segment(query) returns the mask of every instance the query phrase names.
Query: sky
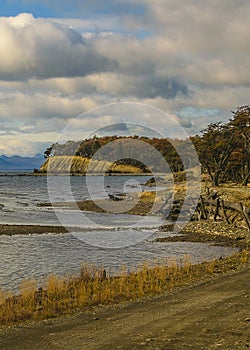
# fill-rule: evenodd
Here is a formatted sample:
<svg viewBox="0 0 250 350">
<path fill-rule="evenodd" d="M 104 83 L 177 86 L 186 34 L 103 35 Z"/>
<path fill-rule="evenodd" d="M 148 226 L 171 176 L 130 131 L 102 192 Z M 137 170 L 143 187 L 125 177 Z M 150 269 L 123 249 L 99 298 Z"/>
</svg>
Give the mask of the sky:
<svg viewBox="0 0 250 350">
<path fill-rule="evenodd" d="M 87 112 L 103 105 L 121 102 L 130 102 L 149 105 L 175 116 L 188 135 L 196 135 L 210 123 L 220 121 L 225 122 L 232 116 L 231 111 L 242 105 L 249 104 L 250 88 L 250 0 L 199 0 L 107 0 L 63 0 L 59 1 L 37 0 L 1 0 L 0 8 L 0 154 L 13 155 L 32 155 L 43 152 L 50 144 L 55 142 L 65 127 L 83 113 L 81 128 L 86 137 L 100 127 L 104 127 L 113 122 L 122 122 L 124 117 L 118 118 L 109 110 L 99 114 Z M 144 120 L 146 125 L 151 127 L 152 123 L 162 130 L 168 127 L 168 123 L 162 118 L 157 119 L 157 114 L 147 117 L 144 107 L 133 116 L 133 109 L 129 108 L 131 120 Z"/>
</svg>

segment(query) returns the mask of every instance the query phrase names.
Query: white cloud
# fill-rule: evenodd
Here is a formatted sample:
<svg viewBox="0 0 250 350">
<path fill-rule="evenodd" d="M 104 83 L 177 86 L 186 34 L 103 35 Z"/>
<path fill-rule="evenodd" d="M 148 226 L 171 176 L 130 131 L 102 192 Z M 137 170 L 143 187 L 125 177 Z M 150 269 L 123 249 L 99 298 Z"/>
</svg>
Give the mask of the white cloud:
<svg viewBox="0 0 250 350">
<path fill-rule="evenodd" d="M 108 15 L 100 17 L 100 16 L 96 18 L 55 18 L 57 17 L 52 18 L 48 18 L 48 20 L 53 22 L 62 24 L 74 29 L 75 30 L 83 34 L 84 37 L 94 34 L 116 31 L 119 27 L 121 23 L 119 18 L 114 16 Z M 86 32 L 89 35 L 85 35 Z"/>
<path fill-rule="evenodd" d="M 0 155 L 4 154 L 8 156 L 17 155 L 25 156 L 29 155 L 33 156 L 41 152 L 42 149 L 46 149 L 47 142 L 37 142 L 24 140 L 16 137 L 12 137 L 8 136 L 9 137 L 1 137 L 0 142 Z"/>
<path fill-rule="evenodd" d="M 139 3 L 145 5 L 146 12 L 141 16 L 133 16 L 131 15 L 126 17 L 128 27 L 135 21 L 141 30 L 146 30 L 165 37 L 175 38 L 177 43 L 182 43 L 184 48 L 191 47 L 199 52 L 210 52 L 211 49 L 220 51 L 235 49 L 235 47 L 249 51 L 249 47 L 247 41 L 249 34 L 248 26 L 250 5 L 248 0 L 241 0 L 237 1 L 231 0 L 220 0 L 219 2 L 215 0 L 202 1 L 192 0 L 179 0 L 177 4 L 175 0 L 158 0 L 154 2 L 150 0 L 128 0 L 130 3 L 137 4 Z"/>
<path fill-rule="evenodd" d="M 231 116 L 230 111 L 241 105 L 249 103 L 250 83 L 250 55 L 248 18 L 250 10 L 249 0 L 222 0 L 218 3 L 214 0 L 203 2 L 181 0 L 177 3 L 173 0 L 119 0 L 120 4 L 144 5 L 145 12 L 132 14 L 114 13 L 110 16 L 99 14 L 93 19 L 85 15 L 80 18 L 70 18 L 36 19 L 30 14 L 0 18 L 0 113 L 1 137 L 17 137 L 24 142 L 51 140 L 63 129 L 68 122 L 84 111 L 103 104 L 118 101 L 131 101 L 149 104 L 171 113 L 178 114 L 180 124 L 186 127 L 190 134 L 197 133 L 212 121 L 220 120 L 225 121 Z M 113 122 L 118 122 L 110 114 L 99 118 L 87 117 L 83 122 L 86 132 Z M 160 124 L 156 117 L 154 125 Z"/>
<path fill-rule="evenodd" d="M 54 23 L 42 18 L 35 19 L 31 14 L 24 13 L 14 17 L 0 17 L 0 24 L 1 39 L 0 44 L 0 80 L 23 80 L 35 77 L 39 79 L 54 77 L 70 76 L 75 77 L 87 75 L 91 73 L 105 71 L 114 68 L 116 64 L 114 60 L 109 60 L 96 52 L 86 41 L 80 33 L 64 25 Z"/>
<path fill-rule="evenodd" d="M 97 102 L 91 97 L 72 98 L 58 94 L 47 94 L 37 93 L 33 94 L 15 93 L 2 93 L 0 96 L 0 105 L 1 115 L 0 120 L 2 133 L 5 131 L 17 131 L 27 133 L 27 130 L 32 130 L 32 132 L 38 132 L 58 129 L 64 127 L 69 119 L 78 115 L 85 111 L 95 107 Z"/>
</svg>

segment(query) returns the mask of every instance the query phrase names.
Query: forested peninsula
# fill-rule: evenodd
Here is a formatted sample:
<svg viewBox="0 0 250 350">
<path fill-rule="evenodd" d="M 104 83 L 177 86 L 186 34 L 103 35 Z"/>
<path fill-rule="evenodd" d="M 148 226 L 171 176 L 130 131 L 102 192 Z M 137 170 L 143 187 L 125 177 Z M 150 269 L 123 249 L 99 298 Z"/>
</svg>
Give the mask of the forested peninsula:
<svg viewBox="0 0 250 350">
<path fill-rule="evenodd" d="M 170 169 L 173 173 L 178 173 L 185 170 L 181 154 L 191 158 L 190 149 L 189 145 L 191 140 L 197 152 L 201 166 L 203 177 L 211 180 L 214 186 L 219 186 L 221 183 L 232 182 L 246 186 L 250 180 L 250 105 L 242 106 L 233 111 L 231 117 L 226 123 L 218 122 L 209 124 L 199 135 L 192 136 L 187 140 L 164 138 L 152 138 L 137 135 L 126 137 L 114 135 L 112 136 L 94 137 L 80 141 L 69 141 L 64 144 L 54 144 L 47 148 L 44 153 L 45 161 L 39 170 L 34 171 L 38 174 L 45 174 L 50 173 L 61 174 L 66 173 L 83 175 L 87 173 L 128 174 L 143 174 L 150 173 L 155 170 L 155 154 L 147 151 L 149 150 L 142 146 L 144 142 L 151 145 L 154 150 L 158 151 L 167 162 Z M 131 140 L 139 140 L 143 142 L 138 143 L 137 150 L 138 156 L 140 153 L 140 160 L 127 157 L 129 153 L 129 147 L 133 147 Z M 120 144 L 118 148 L 106 147 L 114 141 Z M 105 147 L 105 152 L 98 153 Z M 157 164 L 158 169 L 161 169 L 161 165 Z M 114 161 L 111 159 L 119 159 Z"/>
</svg>

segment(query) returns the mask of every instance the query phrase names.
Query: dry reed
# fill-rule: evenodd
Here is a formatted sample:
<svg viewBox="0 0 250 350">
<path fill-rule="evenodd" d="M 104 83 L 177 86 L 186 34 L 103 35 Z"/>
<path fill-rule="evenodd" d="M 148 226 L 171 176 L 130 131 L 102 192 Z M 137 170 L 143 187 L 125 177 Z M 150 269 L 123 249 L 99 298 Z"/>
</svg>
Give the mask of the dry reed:
<svg viewBox="0 0 250 350">
<path fill-rule="evenodd" d="M 110 272 L 100 268 L 87 264 L 82 265 L 79 274 L 61 278 L 57 276 L 51 275 L 48 278 L 45 286 L 37 289 L 37 284 L 35 280 L 30 281 L 24 280 L 19 289 L 21 294 L 16 295 L 0 290 L 0 322 L 3 324 L 12 324 L 25 321 L 55 317 L 72 312 L 85 307 L 102 304 L 117 303 L 123 301 L 130 300 L 165 292 L 173 290 L 173 288 L 186 285 L 207 277 L 215 273 L 223 273 L 229 270 L 234 270 L 249 265 L 249 251 L 245 250 L 230 257 L 192 265 L 190 258 L 186 256 L 179 262 L 172 260 L 165 264 L 161 262 L 153 266 L 146 262 L 140 267 L 128 271 L 126 267 L 122 267 L 117 276 L 111 276 Z"/>
</svg>

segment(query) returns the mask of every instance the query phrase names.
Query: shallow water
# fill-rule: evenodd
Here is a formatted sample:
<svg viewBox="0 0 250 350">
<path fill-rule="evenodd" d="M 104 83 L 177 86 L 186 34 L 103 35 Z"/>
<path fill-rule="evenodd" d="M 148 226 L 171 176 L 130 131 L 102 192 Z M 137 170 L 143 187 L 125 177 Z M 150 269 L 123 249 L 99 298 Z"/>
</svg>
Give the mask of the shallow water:
<svg viewBox="0 0 250 350">
<path fill-rule="evenodd" d="M 125 265 L 129 268 L 139 265 L 144 261 L 168 258 L 182 259 L 184 255 L 189 255 L 193 262 L 199 262 L 232 254 L 234 249 L 212 246 L 207 244 L 182 242 L 160 243 L 153 242 L 155 237 L 164 235 L 160 233 L 154 233 L 159 224 L 160 217 L 144 217 L 130 215 L 89 213 L 82 213 L 62 208 L 57 210 L 57 216 L 52 208 L 38 207 L 36 204 L 49 201 L 46 177 L 14 176 L 0 176 L 0 218 L 0 224 L 7 223 L 50 225 L 60 225 L 58 217 L 71 226 L 80 226 L 86 230 L 81 233 L 72 232 L 67 234 L 59 235 L 49 233 L 44 235 L 30 235 L 0 236 L 0 286 L 5 289 L 17 291 L 18 286 L 24 278 L 35 278 L 39 283 L 43 283 L 47 275 L 51 273 L 62 275 L 78 271 L 82 262 L 87 261 L 99 266 L 103 265 L 116 273 L 121 265 Z M 88 178 L 88 189 L 85 177 L 74 177 L 70 178 L 72 194 L 75 200 L 82 200 L 90 197 L 89 192 L 96 198 L 103 198 L 104 194 L 102 186 L 103 177 L 93 176 Z M 104 178 L 104 189 L 111 194 L 117 194 L 122 192 L 141 191 L 145 188 L 141 185 L 150 177 L 146 176 L 109 176 Z M 60 190 L 55 193 L 57 201 L 64 201 L 67 194 L 63 191 L 63 186 L 59 186 Z M 60 185 L 66 180 L 62 177 L 54 177 L 53 180 Z"/>
<path fill-rule="evenodd" d="M 34 235 L 24 236 L 20 235 L 12 236 L 0 236 L 1 255 L 0 284 L 4 289 L 17 290 L 18 286 L 24 278 L 35 278 L 39 283 L 43 283 L 47 274 L 51 274 L 63 275 L 69 273 L 74 273 L 78 271 L 82 262 L 90 262 L 98 266 L 104 266 L 116 273 L 123 264 L 129 268 L 140 265 L 144 261 L 154 261 L 166 258 L 181 259 L 184 255 L 188 255 L 193 262 L 199 262 L 232 254 L 233 249 L 213 246 L 207 244 L 182 242 L 161 243 L 153 242 L 154 237 L 151 236 L 148 240 L 122 249 L 103 249 L 89 245 L 70 234 L 57 235 L 55 234 L 49 234 L 45 235 Z"/>
</svg>

